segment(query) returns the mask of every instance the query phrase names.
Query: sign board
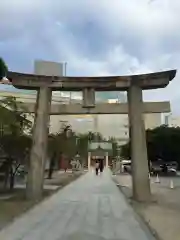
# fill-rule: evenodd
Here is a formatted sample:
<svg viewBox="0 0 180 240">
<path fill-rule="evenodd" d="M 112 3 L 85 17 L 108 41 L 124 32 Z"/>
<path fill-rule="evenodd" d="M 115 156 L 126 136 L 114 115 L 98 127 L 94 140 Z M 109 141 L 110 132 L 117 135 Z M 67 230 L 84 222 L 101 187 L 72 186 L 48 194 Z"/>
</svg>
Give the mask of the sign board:
<svg viewBox="0 0 180 240">
<path fill-rule="evenodd" d="M 37 59 L 34 63 L 34 73 L 38 75 L 53 76 L 63 76 L 63 65 L 62 63 L 46 61 L 38 60 Z"/>
</svg>

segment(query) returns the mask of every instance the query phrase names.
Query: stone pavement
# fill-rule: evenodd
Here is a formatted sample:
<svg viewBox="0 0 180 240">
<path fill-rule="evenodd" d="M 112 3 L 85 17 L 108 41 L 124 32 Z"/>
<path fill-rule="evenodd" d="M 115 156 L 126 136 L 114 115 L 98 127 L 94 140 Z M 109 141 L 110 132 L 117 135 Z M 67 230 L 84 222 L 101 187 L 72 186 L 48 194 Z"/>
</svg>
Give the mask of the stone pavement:
<svg viewBox="0 0 180 240">
<path fill-rule="evenodd" d="M 16 220 L 0 232 L 0 239 L 5 240 L 154 240 L 154 239 L 144 225 L 139 222 L 132 209 L 126 202 L 125 198 L 115 185 L 111 178 L 110 172 L 107 169 L 102 176 L 95 176 L 95 174 L 91 172 L 84 175 L 37 206 Z"/>
<path fill-rule="evenodd" d="M 151 228 L 159 237 L 160 239 L 165 240 L 180 240 L 180 181 L 180 177 L 159 177 L 161 183 L 155 183 L 156 177 L 151 177 L 151 190 L 154 201 L 149 203 L 138 203 L 132 202 L 132 205 L 136 212 L 137 212 L 141 215 Z M 124 194 L 130 199 L 132 195 L 132 180 L 130 175 L 126 174 L 117 175 L 112 177 L 119 183 Z M 170 180 L 173 180 L 174 184 L 174 189 L 170 189 Z"/>
</svg>

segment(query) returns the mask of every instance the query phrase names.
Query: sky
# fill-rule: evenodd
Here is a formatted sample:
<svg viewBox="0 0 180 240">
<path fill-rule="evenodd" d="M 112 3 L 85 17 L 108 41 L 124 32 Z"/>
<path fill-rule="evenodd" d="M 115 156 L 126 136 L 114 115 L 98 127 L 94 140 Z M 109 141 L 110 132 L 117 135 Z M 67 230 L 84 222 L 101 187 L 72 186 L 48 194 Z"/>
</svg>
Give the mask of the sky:
<svg viewBox="0 0 180 240">
<path fill-rule="evenodd" d="M 67 75 L 74 76 L 85 76 L 122 75 L 153 72 L 174 69 L 180 70 L 180 0 L 84 0 L 7 0 L 5 1 L 0 1 L 0 55 L 7 63 L 9 70 L 23 72 L 33 72 L 33 64 L 35 59 L 40 59 L 50 61 L 67 62 Z M 178 71 L 176 78 L 164 89 L 153 90 L 144 92 L 144 100 L 153 101 L 170 100 L 172 105 L 173 114 L 180 114 L 180 109 L 179 105 L 180 99 L 179 78 L 180 74 Z M 105 95 L 105 97 L 113 98 L 113 94 Z"/>
</svg>

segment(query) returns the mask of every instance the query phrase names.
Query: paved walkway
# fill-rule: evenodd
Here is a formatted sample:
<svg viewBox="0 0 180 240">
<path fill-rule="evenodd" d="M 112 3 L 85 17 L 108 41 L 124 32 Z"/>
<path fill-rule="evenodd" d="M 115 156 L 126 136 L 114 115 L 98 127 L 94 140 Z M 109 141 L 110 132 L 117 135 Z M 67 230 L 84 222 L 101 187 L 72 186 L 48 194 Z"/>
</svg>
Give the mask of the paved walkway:
<svg viewBox="0 0 180 240">
<path fill-rule="evenodd" d="M 146 228 L 142 227 L 137 220 L 132 210 L 126 202 L 123 195 L 120 192 L 112 180 L 109 172 L 105 171 L 102 176 L 95 176 L 92 172 L 86 174 L 34 208 L 7 227 L 0 232 L 0 239 L 5 240 L 136 240 L 155 240 L 150 235 Z"/>
</svg>

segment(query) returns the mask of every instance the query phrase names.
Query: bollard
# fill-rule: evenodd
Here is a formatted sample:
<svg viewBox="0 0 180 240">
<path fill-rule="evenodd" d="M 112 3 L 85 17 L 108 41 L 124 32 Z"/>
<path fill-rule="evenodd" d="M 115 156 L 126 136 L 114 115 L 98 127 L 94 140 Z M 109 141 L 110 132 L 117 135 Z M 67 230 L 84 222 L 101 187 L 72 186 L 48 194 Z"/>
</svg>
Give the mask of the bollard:
<svg viewBox="0 0 180 240">
<path fill-rule="evenodd" d="M 157 174 L 156 178 L 155 183 L 160 183 L 160 180 L 158 174 Z"/>
<path fill-rule="evenodd" d="M 170 181 L 170 189 L 174 189 L 174 183 L 172 179 Z"/>
</svg>

